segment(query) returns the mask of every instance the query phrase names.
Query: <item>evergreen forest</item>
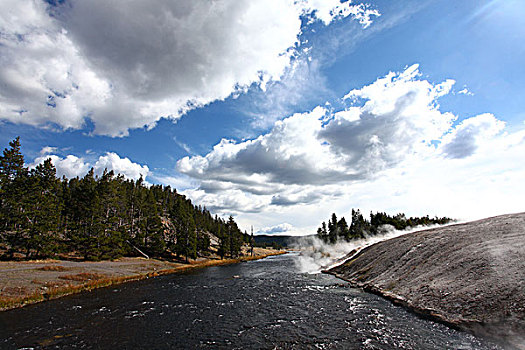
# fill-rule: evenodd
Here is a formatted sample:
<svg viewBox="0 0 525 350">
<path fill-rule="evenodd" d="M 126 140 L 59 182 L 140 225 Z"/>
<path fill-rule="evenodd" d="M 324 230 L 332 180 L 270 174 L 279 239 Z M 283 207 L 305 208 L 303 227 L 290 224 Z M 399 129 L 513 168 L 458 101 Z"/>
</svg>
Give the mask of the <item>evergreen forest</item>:
<svg viewBox="0 0 525 350">
<path fill-rule="evenodd" d="M 358 208 L 357 210 L 352 209 L 351 216 L 351 222 L 349 226 L 344 216 L 339 220 L 334 212 L 327 223 L 323 221 L 317 232 L 317 237 L 326 243 L 334 244 L 340 241 L 350 241 L 384 233 L 388 226 L 392 227 L 397 230 L 403 230 L 418 226 L 425 226 L 437 224 L 442 225 L 454 221 L 450 218 L 445 217 L 439 218 L 430 218 L 428 215 L 423 217 L 412 217 L 408 218 L 402 213 L 392 216 L 388 215 L 384 212 L 370 213 L 370 220 L 365 219 Z"/>
<path fill-rule="evenodd" d="M 57 178 L 55 168 L 50 159 L 30 169 L 25 166 L 19 138 L 11 141 L 0 157 L 0 259 L 28 259 L 54 257 L 72 257 L 90 260 L 112 259 L 124 256 L 144 255 L 150 257 L 178 258 L 186 260 L 210 254 L 211 239 L 216 239 L 217 253 L 221 258 L 239 256 L 243 242 L 250 242 L 250 236 L 241 232 L 232 216 L 227 220 L 214 216 L 205 208 L 195 205 L 187 198 L 168 186 L 155 185 L 147 186 L 142 179 L 134 180 L 127 179 L 122 175 L 109 171 L 97 176 L 92 168 L 83 178 Z"/>
</svg>

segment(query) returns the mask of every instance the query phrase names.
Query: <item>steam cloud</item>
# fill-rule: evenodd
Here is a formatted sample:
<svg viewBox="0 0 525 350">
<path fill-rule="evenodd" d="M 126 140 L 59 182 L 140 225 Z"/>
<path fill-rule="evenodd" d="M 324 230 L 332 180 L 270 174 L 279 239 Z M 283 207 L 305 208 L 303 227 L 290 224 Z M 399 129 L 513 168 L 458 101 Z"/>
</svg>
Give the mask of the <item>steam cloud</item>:
<svg viewBox="0 0 525 350">
<path fill-rule="evenodd" d="M 295 260 L 296 267 L 299 272 L 304 273 L 315 274 L 343 263 L 364 248 L 379 242 L 407 234 L 436 227 L 442 227 L 447 225 L 442 225 L 420 226 L 407 230 L 397 230 L 389 225 L 383 225 L 380 230 L 385 233 L 348 242 L 341 241 L 334 244 L 325 243 L 316 236 L 310 236 L 298 237 L 292 246 L 294 249 L 298 249 L 300 252 Z M 449 224 L 456 224 L 459 222 L 453 222 Z"/>
</svg>

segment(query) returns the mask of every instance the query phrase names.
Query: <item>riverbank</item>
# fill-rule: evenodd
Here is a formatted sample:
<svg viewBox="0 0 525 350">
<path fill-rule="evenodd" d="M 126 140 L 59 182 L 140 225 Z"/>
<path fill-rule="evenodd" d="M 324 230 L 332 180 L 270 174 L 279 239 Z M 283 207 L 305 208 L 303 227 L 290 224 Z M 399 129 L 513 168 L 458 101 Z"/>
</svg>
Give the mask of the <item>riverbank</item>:
<svg viewBox="0 0 525 350">
<path fill-rule="evenodd" d="M 179 263 L 152 259 L 136 258 L 123 258 L 113 261 L 102 261 L 98 262 L 54 260 L 0 262 L 0 311 L 11 309 L 88 290 L 169 274 L 182 272 L 205 267 L 223 265 L 259 259 L 274 255 L 283 254 L 287 251 L 259 248 L 254 248 L 254 256 L 245 256 L 234 259 L 206 259 L 202 258 L 185 263 Z"/>
<path fill-rule="evenodd" d="M 381 295 L 418 313 L 455 327 L 480 335 L 504 341 L 512 347 L 521 349 L 525 348 L 525 256 L 525 213 L 500 216 L 467 223 L 416 232 L 378 243 L 364 249 L 348 261 L 327 271 L 332 274 L 368 291 Z"/>
</svg>

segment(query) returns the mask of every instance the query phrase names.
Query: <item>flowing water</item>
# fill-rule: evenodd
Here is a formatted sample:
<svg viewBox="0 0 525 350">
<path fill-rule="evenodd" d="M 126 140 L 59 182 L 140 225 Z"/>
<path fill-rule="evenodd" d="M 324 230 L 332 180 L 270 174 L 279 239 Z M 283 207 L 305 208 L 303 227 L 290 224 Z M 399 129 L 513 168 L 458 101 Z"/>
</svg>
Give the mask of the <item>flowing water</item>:
<svg viewBox="0 0 525 350">
<path fill-rule="evenodd" d="M 295 267 L 294 260 L 297 256 L 293 253 L 235 265 L 211 267 L 185 274 L 169 275 L 79 294 L 18 309 L 0 313 L 0 349 L 27 348 L 59 348 L 132 349 L 136 348 L 159 349 L 183 348 L 188 349 L 275 349 L 499 349 L 495 345 L 466 333 L 451 329 L 441 324 L 420 318 L 380 297 L 352 288 L 345 282 L 325 274 L 300 274 Z"/>
</svg>

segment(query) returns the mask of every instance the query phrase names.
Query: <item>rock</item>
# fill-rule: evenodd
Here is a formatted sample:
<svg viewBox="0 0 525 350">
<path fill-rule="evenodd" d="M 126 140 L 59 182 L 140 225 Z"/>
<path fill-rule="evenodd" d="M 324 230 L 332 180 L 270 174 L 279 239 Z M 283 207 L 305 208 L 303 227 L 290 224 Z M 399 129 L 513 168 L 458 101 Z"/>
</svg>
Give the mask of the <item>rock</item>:
<svg viewBox="0 0 525 350">
<path fill-rule="evenodd" d="M 455 327 L 480 335 L 504 341 L 509 346 L 525 350 L 525 213 L 499 216 L 462 224 L 453 225 L 416 232 L 378 243 L 364 249 L 342 265 L 332 268 L 328 272 L 366 290 L 382 295 L 417 312 Z"/>
</svg>

